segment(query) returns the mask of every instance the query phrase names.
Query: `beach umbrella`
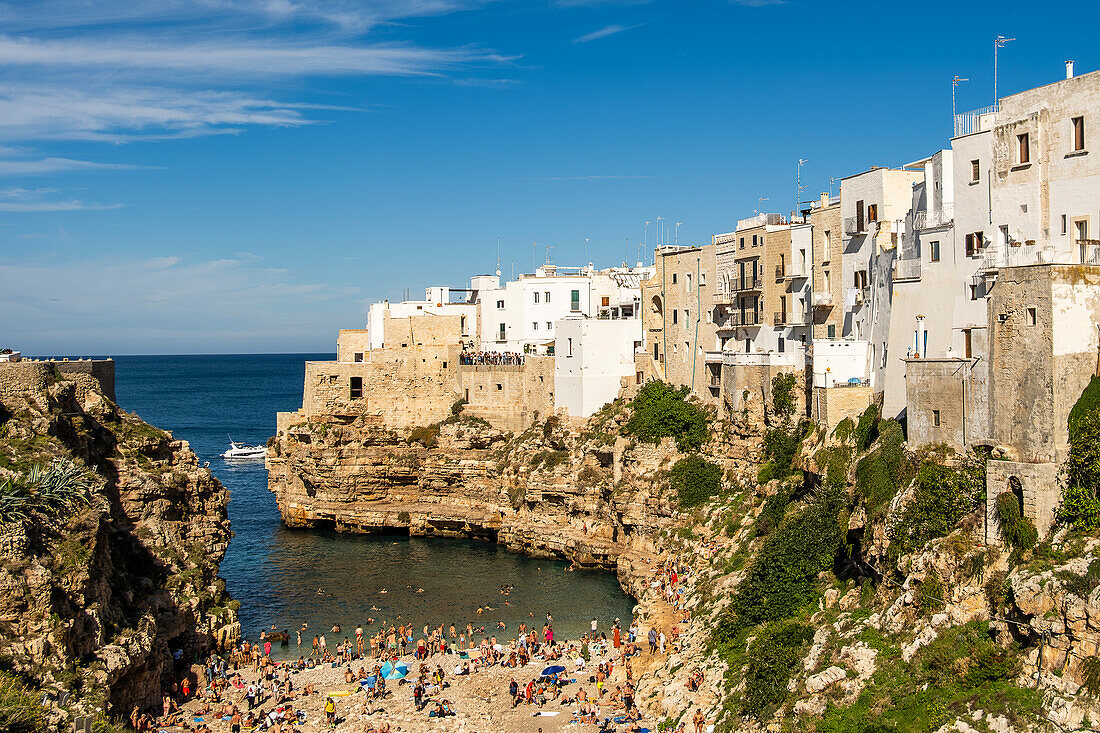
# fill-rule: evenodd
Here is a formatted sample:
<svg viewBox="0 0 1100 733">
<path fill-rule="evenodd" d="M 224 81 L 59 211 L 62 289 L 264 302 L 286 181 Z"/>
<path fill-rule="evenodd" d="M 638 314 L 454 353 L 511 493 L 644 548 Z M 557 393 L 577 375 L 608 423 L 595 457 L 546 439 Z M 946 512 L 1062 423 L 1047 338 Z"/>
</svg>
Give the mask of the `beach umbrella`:
<svg viewBox="0 0 1100 733">
<path fill-rule="evenodd" d="M 393 665 L 387 660 L 382 666 L 380 672 L 383 677 L 386 677 L 393 669 Z"/>
<path fill-rule="evenodd" d="M 562 673 L 565 671 L 565 667 L 558 665 L 553 665 L 547 667 L 542 671 L 541 676 L 548 677 L 553 675 Z"/>
<path fill-rule="evenodd" d="M 404 678 L 407 674 L 407 670 L 400 668 L 394 668 L 388 675 L 384 676 L 387 681 L 400 680 Z"/>
</svg>

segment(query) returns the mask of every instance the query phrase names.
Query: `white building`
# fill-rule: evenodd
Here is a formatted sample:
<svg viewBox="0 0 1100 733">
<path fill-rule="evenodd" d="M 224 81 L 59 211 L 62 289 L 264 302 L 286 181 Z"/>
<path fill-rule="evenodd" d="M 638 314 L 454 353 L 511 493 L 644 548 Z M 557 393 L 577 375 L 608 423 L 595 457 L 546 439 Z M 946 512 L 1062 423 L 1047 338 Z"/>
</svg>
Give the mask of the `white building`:
<svg viewBox="0 0 1100 733">
<path fill-rule="evenodd" d="M 554 394 L 556 407 L 567 409 L 570 416 L 587 418 L 616 397 L 625 379 L 633 379 L 635 375 L 634 352 L 644 348 L 641 316 L 635 311 L 624 317 L 609 308 L 597 318 L 570 317 L 557 321 L 556 329 Z"/>
<path fill-rule="evenodd" d="M 591 265 L 581 268 L 567 268 L 548 264 L 536 269 L 535 274 L 525 274 L 494 291 L 483 291 L 480 300 L 480 348 L 485 351 L 546 354 L 553 353 L 557 322 L 570 317 L 597 317 L 601 309 L 613 309 L 621 316 L 634 317 L 640 313 L 640 282 L 652 276 L 653 268 L 611 268 L 597 271 Z"/>
</svg>

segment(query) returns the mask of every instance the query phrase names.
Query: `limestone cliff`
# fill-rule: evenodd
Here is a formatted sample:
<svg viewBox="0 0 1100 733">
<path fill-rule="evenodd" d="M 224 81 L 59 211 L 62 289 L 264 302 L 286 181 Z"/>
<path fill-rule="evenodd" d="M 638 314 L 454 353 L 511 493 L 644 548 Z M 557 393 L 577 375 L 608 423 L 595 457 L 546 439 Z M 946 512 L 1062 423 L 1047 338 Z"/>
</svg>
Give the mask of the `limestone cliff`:
<svg viewBox="0 0 1100 733">
<path fill-rule="evenodd" d="M 650 717 L 669 725 L 689 721 L 697 708 L 721 730 L 756 731 L 1008 731 L 1087 727 L 1100 689 L 1100 565 L 1096 538 L 1061 526 L 1039 544 L 1016 548 L 986 543 L 983 456 L 906 450 L 900 426 L 869 411 L 857 425 L 848 419 L 830 433 L 806 423 L 775 421 L 763 437 L 738 436 L 731 426 L 713 422 L 702 454 L 722 470 L 719 494 L 695 508 L 682 509 L 669 485 L 669 470 L 683 455 L 669 439 L 657 446 L 634 442 L 622 433 L 631 408 L 620 402 L 582 426 L 566 427 L 554 419 L 513 436 L 460 417 L 412 431 L 390 431 L 378 422 L 312 418 L 292 422 L 272 443 L 270 480 L 285 521 L 294 526 L 483 537 L 532 555 L 557 555 L 587 566 L 614 567 L 644 619 L 681 632 L 668 659 L 639 673 L 637 701 Z M 673 558 L 690 565 L 682 612 L 673 612 L 651 583 L 653 563 Z M 701 672 L 699 689 L 689 690 L 689 677 Z"/>
<path fill-rule="evenodd" d="M 60 724 L 73 714 L 128 714 L 131 706 L 155 706 L 169 681 L 211 649 L 231 642 L 239 636 L 235 603 L 229 600 L 217 572 L 231 536 L 227 514 L 227 491 L 198 460 L 187 444 L 117 408 L 93 378 L 77 374 L 64 376 L 46 367 L 24 363 L 0 369 L 0 483 L 22 480 L 36 466 L 72 462 L 89 483 L 87 501 L 69 511 L 31 512 L 0 525 L 0 658 L 3 667 L 50 694 L 52 721 Z M 174 668 L 173 652 L 182 652 L 181 662 Z"/>
</svg>

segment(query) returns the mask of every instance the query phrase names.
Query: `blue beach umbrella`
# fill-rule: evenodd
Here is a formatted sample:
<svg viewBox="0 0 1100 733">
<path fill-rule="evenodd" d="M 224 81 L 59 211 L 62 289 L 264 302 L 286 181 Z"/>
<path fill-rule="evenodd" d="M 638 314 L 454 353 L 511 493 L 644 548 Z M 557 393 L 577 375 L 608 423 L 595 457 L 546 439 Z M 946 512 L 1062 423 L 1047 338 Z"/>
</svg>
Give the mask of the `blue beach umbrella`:
<svg viewBox="0 0 1100 733">
<path fill-rule="evenodd" d="M 547 666 L 542 672 L 540 676 L 547 677 L 551 676 L 555 674 L 559 674 L 565 671 L 565 667 L 558 665 Z"/>
</svg>

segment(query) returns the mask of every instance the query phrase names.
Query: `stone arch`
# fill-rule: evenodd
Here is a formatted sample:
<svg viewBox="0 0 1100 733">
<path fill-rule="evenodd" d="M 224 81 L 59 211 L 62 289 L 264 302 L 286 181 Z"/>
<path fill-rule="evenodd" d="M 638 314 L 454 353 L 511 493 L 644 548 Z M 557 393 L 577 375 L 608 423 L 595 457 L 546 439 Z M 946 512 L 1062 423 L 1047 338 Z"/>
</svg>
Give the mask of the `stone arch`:
<svg viewBox="0 0 1100 733">
<path fill-rule="evenodd" d="M 1009 491 L 1015 496 L 1021 516 L 1024 516 L 1024 491 L 1022 483 L 1019 477 L 1015 475 L 1009 477 L 1008 482 Z"/>
<path fill-rule="evenodd" d="M 651 302 L 652 309 L 654 314 L 659 316 L 663 314 L 663 306 L 661 298 L 659 295 L 654 295 Z"/>
</svg>

